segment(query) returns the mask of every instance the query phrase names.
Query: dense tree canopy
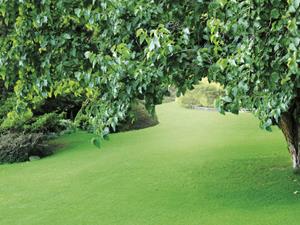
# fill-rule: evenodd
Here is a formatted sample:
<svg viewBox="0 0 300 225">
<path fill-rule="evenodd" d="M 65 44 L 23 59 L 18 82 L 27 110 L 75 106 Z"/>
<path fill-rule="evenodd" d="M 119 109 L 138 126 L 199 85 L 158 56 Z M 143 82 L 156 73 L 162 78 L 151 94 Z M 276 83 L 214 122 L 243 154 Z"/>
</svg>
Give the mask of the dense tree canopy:
<svg viewBox="0 0 300 225">
<path fill-rule="evenodd" d="M 299 0 L 282 1 L 278 0 L 162 0 L 88 0 L 84 1 L 74 0 L 22 0 L 18 1 L 0 0 L 0 76 L 7 88 L 13 88 L 19 99 L 16 109 L 20 114 L 28 109 L 32 109 L 44 99 L 65 94 L 73 93 L 78 96 L 87 96 L 83 111 L 89 116 L 98 133 L 106 135 L 110 128 L 114 128 L 126 115 L 131 103 L 139 99 L 145 100 L 147 106 L 150 111 L 154 109 L 155 104 L 159 104 L 171 85 L 178 87 L 178 94 L 183 93 L 204 77 L 220 83 L 225 87 L 226 95 L 216 103 L 221 112 L 227 111 L 237 113 L 241 107 L 252 110 L 259 119 L 263 128 L 269 129 L 272 124 L 278 124 L 283 130 L 293 154 L 295 167 L 299 167 L 298 144 L 298 88 L 300 84 L 298 64 L 300 39 L 299 34 Z"/>
</svg>

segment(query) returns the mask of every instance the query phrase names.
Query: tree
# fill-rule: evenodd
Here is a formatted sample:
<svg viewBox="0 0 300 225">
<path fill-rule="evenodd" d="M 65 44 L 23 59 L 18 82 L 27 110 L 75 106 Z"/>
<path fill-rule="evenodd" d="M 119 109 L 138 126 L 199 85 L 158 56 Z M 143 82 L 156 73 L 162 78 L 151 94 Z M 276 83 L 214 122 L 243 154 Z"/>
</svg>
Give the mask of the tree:
<svg viewBox="0 0 300 225">
<path fill-rule="evenodd" d="M 12 85 L 19 100 L 16 109 L 34 108 L 41 100 L 64 94 L 72 93 L 86 97 L 85 111 L 99 134 L 106 136 L 110 128 L 114 128 L 127 115 L 130 104 L 138 99 L 144 100 L 148 109 L 152 112 L 155 105 L 161 103 L 163 96 L 167 93 L 169 85 L 178 86 L 178 94 L 183 93 L 204 77 L 208 77 L 209 81 L 215 81 L 224 86 L 226 93 L 216 104 L 220 112 L 238 113 L 240 108 L 248 108 L 260 119 L 262 128 L 269 130 L 272 125 L 278 125 L 285 135 L 293 161 L 293 166 L 296 170 L 300 167 L 299 146 L 299 70 L 298 66 L 299 58 L 299 0 L 239 0 L 199 0 L 195 1 L 185 0 L 108 0 L 104 1 L 96 0 L 81 1 L 77 0 L 44 0 L 40 1 L 28 0 L 18 1 L 0 0 L 0 75 L 7 86 Z"/>
</svg>

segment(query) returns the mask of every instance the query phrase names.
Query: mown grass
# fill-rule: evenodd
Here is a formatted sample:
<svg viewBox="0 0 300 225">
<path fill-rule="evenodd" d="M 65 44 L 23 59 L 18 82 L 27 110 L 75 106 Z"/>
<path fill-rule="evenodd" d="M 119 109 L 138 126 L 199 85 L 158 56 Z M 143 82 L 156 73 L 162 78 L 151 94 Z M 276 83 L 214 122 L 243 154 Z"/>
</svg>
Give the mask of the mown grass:
<svg viewBox="0 0 300 225">
<path fill-rule="evenodd" d="M 266 225 L 298 225 L 300 220 L 300 196 L 293 193 L 300 189 L 300 177 L 293 174 L 290 168 L 290 162 L 283 137 L 277 129 L 270 133 L 260 130 L 257 121 L 251 114 L 243 113 L 238 116 L 231 115 L 223 116 L 215 112 L 194 111 L 181 108 L 173 103 L 158 106 L 159 125 L 148 129 L 111 135 L 110 141 L 106 142 L 100 150 L 90 144 L 91 135 L 81 132 L 63 137 L 56 141 L 64 146 L 53 156 L 35 162 L 0 166 L 0 225 L 154 225 Z"/>
</svg>

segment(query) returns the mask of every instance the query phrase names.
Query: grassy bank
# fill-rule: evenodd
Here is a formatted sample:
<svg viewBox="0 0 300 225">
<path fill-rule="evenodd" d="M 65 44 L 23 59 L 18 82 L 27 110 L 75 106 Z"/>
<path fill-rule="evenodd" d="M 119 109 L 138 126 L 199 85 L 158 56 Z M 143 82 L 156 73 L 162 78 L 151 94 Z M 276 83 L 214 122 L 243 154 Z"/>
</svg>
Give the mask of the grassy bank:
<svg viewBox="0 0 300 225">
<path fill-rule="evenodd" d="M 91 134 L 78 133 L 65 136 L 56 141 L 63 147 L 53 156 L 35 162 L 0 166 L 0 224 L 7 225 L 139 225 L 240 225 L 266 225 L 299 224 L 300 196 L 293 193 L 300 189 L 300 178 L 291 173 L 289 156 L 281 133 L 277 130 L 271 133 L 260 130 L 257 121 L 251 114 L 243 113 L 239 116 L 229 115 L 223 116 L 215 112 L 194 111 L 181 108 L 174 103 L 169 103 L 158 107 L 158 117 L 161 122 L 158 126 L 142 130 L 111 135 L 110 141 L 106 142 L 100 150 L 90 144 Z"/>
</svg>

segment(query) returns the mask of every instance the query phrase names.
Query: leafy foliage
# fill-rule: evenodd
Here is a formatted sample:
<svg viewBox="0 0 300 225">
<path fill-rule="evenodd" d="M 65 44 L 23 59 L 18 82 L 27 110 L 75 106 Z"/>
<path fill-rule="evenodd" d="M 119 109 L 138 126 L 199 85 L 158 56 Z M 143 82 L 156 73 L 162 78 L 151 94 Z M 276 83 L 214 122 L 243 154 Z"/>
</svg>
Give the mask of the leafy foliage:
<svg viewBox="0 0 300 225">
<path fill-rule="evenodd" d="M 53 133 L 57 133 L 67 128 L 66 127 L 61 121 L 63 120 L 63 115 L 52 112 L 53 113 L 47 113 L 40 116 L 34 117 L 29 123 L 24 126 L 24 131 L 27 133 L 42 133 L 46 134 Z"/>
<path fill-rule="evenodd" d="M 117 130 L 118 131 L 127 131 L 132 130 L 141 129 L 157 125 L 159 123 L 156 115 L 151 115 L 146 109 L 143 103 L 139 102 L 137 103 L 136 103 L 131 106 L 130 113 L 127 118 L 118 125 Z"/>
<path fill-rule="evenodd" d="M 176 87 L 172 86 L 171 85 L 168 89 L 168 93 L 167 94 L 163 99 L 163 103 L 167 103 L 174 102 L 176 99 L 177 94 L 177 90 Z"/>
<path fill-rule="evenodd" d="M 75 119 L 75 123 L 76 127 L 80 128 L 82 130 L 93 132 L 93 128 L 91 123 L 90 125 L 90 120 L 89 116 L 81 113 L 78 113 Z"/>
<path fill-rule="evenodd" d="M 68 125 L 64 121 L 64 115 L 53 112 L 51 113 L 46 113 L 42 115 L 34 115 L 29 109 L 23 113 L 18 114 L 14 111 L 10 112 L 2 118 L 4 118 L 0 126 L 0 133 L 7 133 L 11 132 L 16 133 L 42 133 L 44 134 L 57 133 L 68 128 Z"/>
<path fill-rule="evenodd" d="M 137 101 L 139 102 L 136 102 L 132 103 L 127 113 L 127 116 L 121 121 L 120 121 L 115 129 L 110 131 L 115 132 L 120 132 L 132 130 L 145 128 L 157 125 L 158 123 L 158 119 L 156 115 L 157 114 L 151 115 L 146 109 L 144 103 Z M 77 115 L 74 123 L 76 127 L 89 132 L 93 132 L 93 124 L 91 124 L 91 118 L 87 115 L 80 111 Z M 83 110 L 84 112 L 84 107 Z M 107 130 L 106 133 L 108 132 Z"/>
<path fill-rule="evenodd" d="M 1 107 L 0 108 L 0 124 L 2 124 L 2 123 L 5 119 L 6 118 L 8 113 L 12 111 L 13 111 L 14 108 L 17 100 L 16 97 L 12 96 L 6 98 L 5 97 L 1 97 L 3 98 L 0 100 Z"/>
<path fill-rule="evenodd" d="M 201 80 L 198 84 L 194 86 L 194 89 L 186 92 L 185 95 L 181 96 L 178 100 L 181 105 L 187 108 L 192 108 L 193 106 L 214 107 L 215 107 L 215 101 L 225 94 L 221 86 L 215 83 L 209 83 L 205 80 Z"/>
<path fill-rule="evenodd" d="M 97 133 L 104 135 L 127 116 L 131 103 L 138 99 L 144 100 L 149 111 L 153 111 L 155 104 L 161 103 L 170 85 L 177 86 L 179 95 L 189 89 L 205 76 L 211 81 L 216 81 L 225 87 L 226 95 L 216 104 L 221 112 L 227 111 L 237 113 L 241 107 L 250 109 L 260 118 L 262 127 L 267 128 L 277 122 L 282 113 L 290 108 L 297 95 L 299 84 L 298 68 L 299 54 L 298 49 L 300 42 L 298 24 L 300 20 L 298 0 L 281 1 L 277 0 L 248 0 L 238 1 L 216 0 L 181 1 L 111 0 L 104 1 L 96 0 L 85 1 L 73 0 L 46 0 L 38 1 L 28 0 L 20 1 L 0 0 L 0 76 L 6 87 L 13 86 L 18 97 L 17 112 L 33 109 L 44 99 L 69 94 L 86 98 L 85 112 Z M 11 116 L 17 117 L 18 113 Z"/>
<path fill-rule="evenodd" d="M 28 109 L 29 110 L 19 112 L 19 113 L 15 111 L 9 112 L 0 126 L 1 132 L 4 133 L 9 132 L 7 131 L 16 132 L 20 132 L 24 131 L 26 126 L 28 126 L 30 122 L 33 117 L 33 115 L 32 111 Z"/>
</svg>

